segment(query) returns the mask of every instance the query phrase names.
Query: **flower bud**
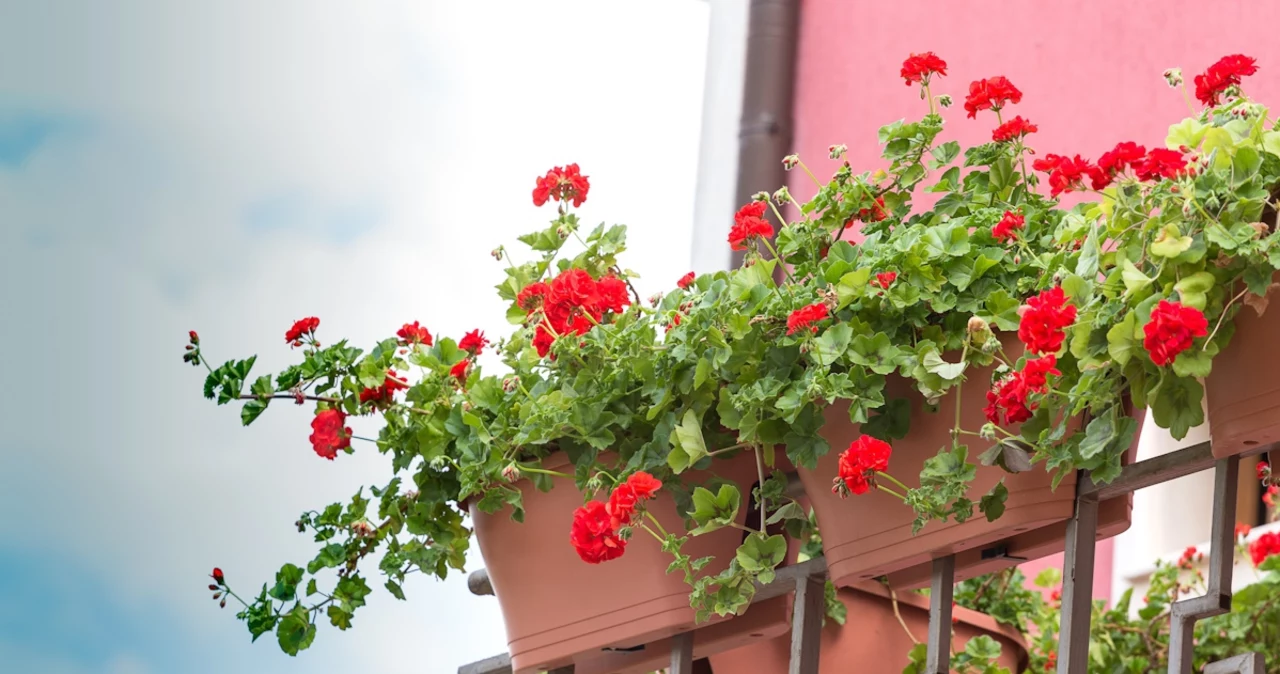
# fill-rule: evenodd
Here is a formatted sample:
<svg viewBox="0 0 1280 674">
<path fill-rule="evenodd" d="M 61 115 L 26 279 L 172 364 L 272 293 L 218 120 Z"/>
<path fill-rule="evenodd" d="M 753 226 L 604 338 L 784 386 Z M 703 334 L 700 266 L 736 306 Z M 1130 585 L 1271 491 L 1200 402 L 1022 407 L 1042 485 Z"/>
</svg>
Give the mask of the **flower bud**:
<svg viewBox="0 0 1280 674">
<path fill-rule="evenodd" d="M 981 335 L 985 333 L 989 330 L 989 325 L 985 320 L 978 316 L 972 316 L 967 323 L 967 328 L 970 335 Z"/>
<path fill-rule="evenodd" d="M 194 346 L 190 344 L 189 344 L 185 346 L 185 350 L 190 351 L 194 350 Z"/>
<path fill-rule="evenodd" d="M 1267 235 L 1269 232 L 1269 227 L 1267 224 L 1260 222 L 1256 222 L 1249 225 L 1256 233 L 1258 238 Z"/>
<path fill-rule="evenodd" d="M 376 530 L 369 522 L 363 520 L 353 523 L 351 526 L 351 530 L 354 535 L 361 538 L 367 538 L 372 536 Z"/>
<path fill-rule="evenodd" d="M 210 591 L 215 591 L 219 589 L 218 585 L 214 584 L 210 584 L 208 587 Z"/>
<path fill-rule="evenodd" d="M 945 108 L 949 108 L 953 104 L 953 100 L 951 96 L 947 94 L 942 94 L 937 97 L 937 101 L 940 107 Z"/>
<path fill-rule="evenodd" d="M 197 331 L 191 330 L 193 331 L 189 331 L 189 340 L 192 345 L 199 345 L 199 337 Z"/>
<path fill-rule="evenodd" d="M 569 234 L 569 230 L 562 226 L 557 228 L 556 233 L 559 238 L 563 240 L 567 238 Z"/>
<path fill-rule="evenodd" d="M 509 377 L 503 379 L 503 390 L 508 393 L 515 391 L 518 387 L 519 381 L 519 377 Z"/>
<path fill-rule="evenodd" d="M 212 596 L 213 599 L 216 600 L 220 598 L 221 598 L 222 594 L 221 592 L 215 592 Z"/>
<path fill-rule="evenodd" d="M 789 189 L 785 186 L 783 186 L 772 195 L 773 201 L 779 205 L 784 204 L 790 200 Z"/>
<path fill-rule="evenodd" d="M 783 158 L 782 162 L 785 170 L 789 171 L 799 164 L 800 158 L 795 154 L 791 154 Z"/>
<path fill-rule="evenodd" d="M 662 301 L 663 297 L 663 292 L 657 292 L 649 297 L 649 301 L 651 305 L 655 307 Z"/>
<path fill-rule="evenodd" d="M 495 260 L 500 261 L 503 259 L 503 255 L 504 251 L 503 247 L 499 246 L 499 247 L 492 250 L 491 253 Z"/>
<path fill-rule="evenodd" d="M 979 432 L 980 436 L 985 439 L 990 440 L 996 439 L 997 430 L 995 424 L 988 422 L 982 426 Z"/>
<path fill-rule="evenodd" d="M 752 195 L 751 200 L 757 202 L 764 201 L 768 201 L 770 197 L 768 193 L 764 191 L 760 191 Z"/>
<path fill-rule="evenodd" d="M 1181 69 L 1176 67 L 1167 69 L 1163 72 L 1163 76 L 1169 86 L 1175 88 L 1181 86 L 1183 83 L 1183 75 Z"/>
<path fill-rule="evenodd" d="M 214 567 L 210 577 L 219 585 L 225 585 L 225 580 L 224 575 L 221 569 L 217 567 Z"/>
<path fill-rule="evenodd" d="M 843 144 L 834 144 L 829 147 L 829 155 L 830 159 L 837 160 L 841 159 L 847 152 L 847 146 Z"/>
<path fill-rule="evenodd" d="M 514 483 L 520 479 L 521 473 L 519 466 L 513 462 L 504 467 L 502 471 L 502 477 L 509 483 Z"/>
<path fill-rule="evenodd" d="M 220 603 L 220 608 L 225 608 L 226 606 L 226 600 L 224 597 Z"/>
</svg>

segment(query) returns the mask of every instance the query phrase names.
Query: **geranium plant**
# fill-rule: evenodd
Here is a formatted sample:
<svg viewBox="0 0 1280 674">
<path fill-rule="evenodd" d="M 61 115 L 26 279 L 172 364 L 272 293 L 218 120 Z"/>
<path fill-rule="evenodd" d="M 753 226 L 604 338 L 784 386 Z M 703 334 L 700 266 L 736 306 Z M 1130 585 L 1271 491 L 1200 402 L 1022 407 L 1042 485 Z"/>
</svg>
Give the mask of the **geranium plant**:
<svg viewBox="0 0 1280 674">
<path fill-rule="evenodd" d="M 531 254 L 494 250 L 507 275 L 498 288 L 514 332 L 492 343 L 477 331 L 455 340 L 408 322 L 367 351 L 324 338 L 317 317 L 297 321 L 284 336 L 301 361 L 277 374 L 252 377 L 253 357 L 212 368 L 194 331 L 184 360 L 209 369 L 203 392 L 220 404 L 240 401 L 242 423 L 250 424 L 277 399 L 309 406 L 314 453 L 331 461 L 363 442 L 390 457 L 393 476 L 369 492 L 301 515 L 297 530 L 314 535 L 320 551 L 303 565 L 288 564 L 257 595 L 240 598 L 220 579 L 218 589 L 237 599 L 254 639 L 273 628 L 283 649 L 293 654 L 311 643 L 320 614 L 343 630 L 370 591 L 364 559 L 377 553 L 386 589 L 401 599 L 404 575 L 418 571 L 441 577 L 461 568 L 471 539 L 463 504 L 523 518 L 521 483 L 582 492 L 585 504 L 563 526 L 585 563 L 606 563 L 650 535 L 675 557 L 671 569 L 685 574 L 699 618 L 741 612 L 786 556 L 785 528 L 800 536 L 811 518 L 787 493 L 782 461 L 809 468 L 832 449 L 820 433 L 827 407 L 842 405 L 863 435 L 842 453 L 836 491 L 856 495 L 874 488 L 896 495 L 917 512 L 916 528 L 936 519 L 1000 516 L 1007 493 L 1002 482 L 981 496 L 968 493 L 978 462 L 993 470 L 1022 471 L 1041 461 L 1059 477 L 1084 468 L 1101 482 L 1116 477 L 1137 425 L 1130 411 L 1151 404 L 1156 422 L 1180 436 L 1201 421 L 1199 381 L 1232 331 L 1230 317 L 1246 302 L 1261 311 L 1279 257 L 1272 228 L 1259 222 L 1280 174 L 1280 137 L 1263 108 L 1241 94 L 1240 81 L 1255 69 L 1251 58 L 1229 56 L 1196 81 L 1196 96 L 1209 107 L 1171 128 L 1167 149 L 1121 143 L 1094 163 L 1075 156 L 1034 156 L 1026 141 L 1038 126 L 1009 112 L 1023 94 L 1004 76 L 974 81 L 963 104 L 969 117 L 991 123 L 993 141 L 970 148 L 939 139 L 950 98 L 930 91 L 948 65 L 934 54 L 907 59 L 901 75 L 927 102 L 923 118 L 881 127 L 884 167 L 857 173 L 834 144 L 835 174 L 823 182 L 795 155 L 782 160 L 813 178 L 814 198 L 800 204 L 785 187 L 743 206 L 727 226 L 729 246 L 745 253 L 740 268 L 679 278 L 667 292 L 642 300 L 619 259 L 625 248 L 624 226 L 583 227 L 577 210 L 587 203 L 591 183 L 575 164 L 554 168 L 534 183 L 534 206 L 556 206 L 550 224 L 520 238 Z M 983 428 L 956 427 L 919 476 L 890 476 L 892 443 L 912 428 L 908 400 L 885 395 L 888 378 L 900 378 L 929 403 L 955 395 L 976 369 L 995 365 Z M 725 527 L 746 528 L 742 545 L 723 572 L 702 573 L 709 560 L 683 553 L 688 537 Z M 755 484 L 733 484 L 716 475 L 723 461 L 753 461 Z M 644 506 L 650 498 L 672 498 L 688 522 L 659 522 Z M 383 422 L 376 438 L 355 438 L 347 422 L 353 416 L 376 416 Z M 542 461 L 557 452 L 569 456 L 572 473 L 547 469 Z M 1094 200 L 1066 209 L 1056 199 L 1068 192 L 1088 192 Z M 496 353 L 492 373 L 476 357 Z"/>
</svg>

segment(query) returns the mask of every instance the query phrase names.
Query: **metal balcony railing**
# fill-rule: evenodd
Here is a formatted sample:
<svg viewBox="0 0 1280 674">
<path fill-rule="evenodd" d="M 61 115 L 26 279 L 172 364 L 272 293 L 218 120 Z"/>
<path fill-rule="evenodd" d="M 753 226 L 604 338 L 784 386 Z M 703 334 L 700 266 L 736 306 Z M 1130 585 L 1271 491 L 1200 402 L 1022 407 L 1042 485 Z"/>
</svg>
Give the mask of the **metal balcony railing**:
<svg viewBox="0 0 1280 674">
<path fill-rule="evenodd" d="M 1126 466 L 1117 480 L 1101 486 L 1084 474 L 1077 483 L 1074 516 L 1068 523 L 1065 545 L 1059 649 L 1057 674 L 1085 674 L 1087 670 L 1099 501 L 1213 468 L 1215 473 L 1208 589 L 1203 596 L 1181 600 L 1172 604 L 1169 674 L 1192 674 L 1193 632 L 1196 621 L 1230 611 L 1239 464 L 1241 458 L 1275 450 L 1280 457 L 1280 443 L 1258 447 L 1241 456 L 1214 459 L 1209 441 Z M 790 674 L 818 674 L 826 575 L 826 562 L 819 558 L 779 569 L 774 582 L 759 586 L 753 603 L 795 592 L 791 635 Z M 933 560 L 930 599 L 927 674 L 950 673 L 952 611 L 955 562 L 953 555 Z M 1245 653 L 1207 665 L 1203 674 L 1265 674 L 1264 653 Z M 674 638 L 668 674 L 692 674 L 693 632 Z M 509 657 L 504 654 L 459 667 L 458 674 L 512 674 Z M 493 594 L 483 569 L 473 573 L 468 582 L 474 594 Z M 573 674 L 573 666 L 553 670 L 548 674 Z"/>
</svg>

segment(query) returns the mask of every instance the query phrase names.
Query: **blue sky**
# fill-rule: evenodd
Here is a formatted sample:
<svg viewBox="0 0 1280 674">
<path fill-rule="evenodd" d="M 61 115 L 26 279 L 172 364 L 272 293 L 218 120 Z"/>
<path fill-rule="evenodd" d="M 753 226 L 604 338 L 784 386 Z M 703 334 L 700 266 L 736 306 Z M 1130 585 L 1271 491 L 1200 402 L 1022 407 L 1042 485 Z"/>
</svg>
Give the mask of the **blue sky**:
<svg viewBox="0 0 1280 674">
<path fill-rule="evenodd" d="M 385 481 L 388 464 L 373 451 L 321 462 L 307 448 L 307 411 L 283 406 L 245 431 L 233 410 L 211 406 L 199 396 L 202 375 L 179 361 L 187 329 L 198 329 L 213 359 L 258 353 L 262 370 L 285 367 L 293 356 L 281 334 L 298 316 L 320 315 L 322 334 L 369 345 L 407 321 L 420 320 L 435 333 L 504 332 L 503 307 L 491 290 L 502 274 L 487 252 L 543 221 L 528 200 L 534 177 L 551 166 L 577 160 L 594 183 L 585 218 L 633 225 L 629 266 L 642 273 L 641 292 L 667 287 L 688 269 L 708 7 L 694 0 L 651 2 L 428 2 L 408 0 L 358 4 L 301 0 L 217 2 L 48 0 L 38 3 L 0 3 L 0 367 L 0 513 L 0 658 L 4 671 L 90 673 L 410 671 L 433 674 L 504 650 L 496 601 L 468 595 L 463 580 L 409 582 L 407 603 L 377 592 L 346 634 L 322 626 L 314 649 L 292 660 L 266 640 L 251 645 L 243 626 L 209 600 L 206 575 L 214 564 L 245 589 L 267 580 L 282 562 L 309 558 L 313 546 L 291 528 L 298 513 Z"/>
</svg>

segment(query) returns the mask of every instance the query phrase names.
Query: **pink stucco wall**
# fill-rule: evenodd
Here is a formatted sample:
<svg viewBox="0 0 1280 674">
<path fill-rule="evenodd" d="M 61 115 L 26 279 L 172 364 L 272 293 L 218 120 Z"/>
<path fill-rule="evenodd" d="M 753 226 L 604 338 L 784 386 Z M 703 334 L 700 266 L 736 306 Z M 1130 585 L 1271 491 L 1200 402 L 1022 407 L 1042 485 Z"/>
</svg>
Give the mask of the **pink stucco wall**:
<svg viewBox="0 0 1280 674">
<path fill-rule="evenodd" d="M 1027 143 L 1040 153 L 1081 154 L 1093 160 L 1120 140 L 1132 140 L 1148 146 L 1162 146 L 1168 127 L 1189 112 L 1180 93 L 1167 87 L 1160 74 L 1168 67 L 1182 67 L 1187 82 L 1222 55 L 1241 52 L 1259 59 L 1260 74 L 1246 80 L 1245 88 L 1254 98 L 1280 106 L 1280 43 L 1274 27 L 1280 26 L 1280 3 L 1240 2 L 1207 3 L 1202 0 L 1141 0 L 1043 3 L 1031 2 L 980 3 L 927 0 L 864 1 L 860 0 L 801 0 L 801 24 L 795 106 L 795 149 L 821 179 L 835 169 L 825 150 L 832 143 L 846 143 L 855 172 L 882 167 L 875 129 L 890 120 L 921 117 L 926 106 L 897 74 L 902 61 L 910 52 L 933 51 L 949 63 L 949 76 L 935 83 L 934 94 L 949 93 L 956 105 L 943 113 L 948 125 L 942 140 L 957 139 L 965 146 L 988 141 L 996 118 L 988 112 L 968 120 L 961 106 L 971 80 L 998 75 L 1006 76 L 1025 94 L 1021 104 L 1009 107 L 1004 118 L 1020 114 L 1041 128 Z M 1110 592 L 1112 549 L 1110 540 L 1099 546 L 1093 596 L 1106 599 Z M 811 196 L 815 188 L 801 172 L 794 172 L 790 188 L 799 197 Z M 1054 558 L 1027 565 L 1028 576 L 1062 560 Z"/>
</svg>

